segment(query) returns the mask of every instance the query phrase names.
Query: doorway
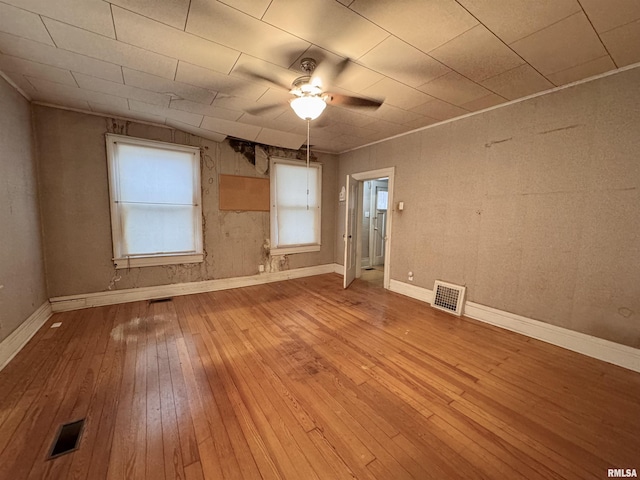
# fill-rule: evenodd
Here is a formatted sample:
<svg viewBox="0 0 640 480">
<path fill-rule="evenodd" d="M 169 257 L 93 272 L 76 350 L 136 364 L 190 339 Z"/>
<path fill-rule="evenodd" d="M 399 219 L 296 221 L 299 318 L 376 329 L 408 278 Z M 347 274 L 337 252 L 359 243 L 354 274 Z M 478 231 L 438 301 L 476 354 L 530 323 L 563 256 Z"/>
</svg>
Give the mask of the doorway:
<svg viewBox="0 0 640 480">
<path fill-rule="evenodd" d="M 344 289 L 356 278 L 360 278 L 388 289 L 390 282 L 390 246 L 393 203 L 393 193 L 394 167 L 349 175 L 346 179 L 345 226 Z"/>
<path fill-rule="evenodd" d="M 384 274 L 384 261 L 386 241 L 386 223 L 388 207 L 388 177 L 372 180 L 362 181 L 362 211 L 361 217 L 362 221 L 361 228 L 361 274 L 360 278 L 376 286 L 383 286 Z"/>
</svg>

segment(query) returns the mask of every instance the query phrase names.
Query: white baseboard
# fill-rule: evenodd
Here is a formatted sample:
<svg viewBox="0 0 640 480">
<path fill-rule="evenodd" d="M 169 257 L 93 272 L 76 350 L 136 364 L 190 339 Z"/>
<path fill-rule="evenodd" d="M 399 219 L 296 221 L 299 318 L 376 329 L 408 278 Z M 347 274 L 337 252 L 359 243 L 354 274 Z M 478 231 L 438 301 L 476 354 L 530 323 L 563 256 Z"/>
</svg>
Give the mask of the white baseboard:
<svg viewBox="0 0 640 480">
<path fill-rule="evenodd" d="M 390 280 L 390 285 L 389 289 L 394 292 L 419 300 L 427 303 L 431 303 L 433 298 L 433 294 L 432 290 L 427 289 L 420 287 L 395 280 Z"/>
<path fill-rule="evenodd" d="M 4 368 L 52 315 L 52 308 L 48 301 L 42 305 L 32 314 L 15 330 L 6 338 L 0 344 L 0 371 Z"/>
<path fill-rule="evenodd" d="M 52 311 L 57 312 L 179 295 L 184 295 L 256 285 L 309 276 L 331 273 L 343 274 L 343 266 L 338 263 L 330 264 L 251 276 L 120 290 L 52 298 L 36 312 L 17 330 L 0 345 L 0 366 L 4 366 L 50 316 Z M 466 301 L 464 309 L 465 316 L 509 330 L 601 360 L 635 371 L 640 372 L 640 350 L 613 342 L 472 302 Z M 391 279 L 389 290 L 430 304 L 434 296 L 431 290 Z M 19 333 L 23 330 L 28 333 Z M 49 313 L 37 313 L 41 311 Z"/>
<path fill-rule="evenodd" d="M 53 312 L 60 312 L 92 307 L 174 296 L 201 293 L 256 285 L 335 272 L 334 264 L 322 265 L 270 273 L 266 273 L 250 276 L 194 282 L 117 290 L 76 295 L 51 298 L 50 301 Z"/>
<path fill-rule="evenodd" d="M 465 316 L 561 347 L 610 363 L 635 371 L 640 373 L 640 349 L 634 348 L 525 317 L 472 302 L 466 301 L 463 312 Z M 391 279 L 390 290 L 400 294 L 426 302 L 431 303 L 434 291 L 424 288 Z"/>
</svg>

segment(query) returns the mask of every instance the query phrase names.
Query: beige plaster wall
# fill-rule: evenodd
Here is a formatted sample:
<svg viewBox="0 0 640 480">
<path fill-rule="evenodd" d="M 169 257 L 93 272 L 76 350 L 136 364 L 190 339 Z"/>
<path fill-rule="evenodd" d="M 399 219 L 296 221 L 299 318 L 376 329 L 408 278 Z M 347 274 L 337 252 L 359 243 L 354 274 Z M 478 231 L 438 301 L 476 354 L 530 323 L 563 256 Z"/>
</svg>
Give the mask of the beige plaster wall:
<svg viewBox="0 0 640 480">
<path fill-rule="evenodd" d="M 339 190 L 346 174 L 396 166 L 395 201 L 405 201 L 405 211 L 393 213 L 391 278 L 408 284 L 407 272 L 414 271 L 414 284 L 431 290 L 435 279 L 467 285 L 467 300 L 635 347 L 640 347 L 640 87 L 640 67 L 576 86 L 340 155 Z M 336 261 L 342 263 L 344 219 L 343 206 L 339 207 L 336 240 Z"/>
<path fill-rule="evenodd" d="M 42 249 L 40 219 L 38 204 L 35 151 L 33 144 L 30 104 L 12 87 L 0 78 L 0 164 L 0 340 L 1 342 L 47 300 Z"/>
<path fill-rule="evenodd" d="M 263 177 L 241 154 L 234 152 L 227 142 L 219 143 L 167 128 L 110 119 L 41 106 L 34 109 L 39 149 L 40 175 L 48 288 L 51 297 L 111 290 L 243 276 L 257 274 L 259 264 L 265 264 L 268 271 L 333 263 L 334 256 L 335 220 L 337 200 L 337 159 L 331 155 L 320 155 L 318 159 L 323 165 L 322 250 L 318 252 L 269 258 L 265 252 L 264 243 L 269 237 L 269 212 L 226 212 L 218 210 L 218 174 L 228 174 Z M 104 136 L 107 132 L 204 147 L 205 153 L 202 164 L 202 174 L 205 262 L 200 264 L 115 270 L 112 261 L 112 246 L 110 226 L 107 168 Z"/>
</svg>

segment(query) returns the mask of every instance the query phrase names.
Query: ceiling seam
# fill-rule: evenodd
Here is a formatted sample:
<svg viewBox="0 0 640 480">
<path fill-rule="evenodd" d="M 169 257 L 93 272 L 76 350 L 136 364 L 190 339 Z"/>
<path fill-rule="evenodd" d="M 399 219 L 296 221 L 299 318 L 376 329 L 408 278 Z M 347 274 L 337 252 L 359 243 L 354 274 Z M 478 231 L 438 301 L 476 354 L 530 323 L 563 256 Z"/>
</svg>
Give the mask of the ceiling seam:
<svg viewBox="0 0 640 480">
<path fill-rule="evenodd" d="M 261 21 L 264 21 L 264 17 L 269 9 L 273 3 L 274 0 L 270 0 L 269 4 L 262 14 L 260 18 Z"/>
<path fill-rule="evenodd" d="M 81 88 L 76 77 L 75 76 L 73 71 L 69 70 L 69 71 L 71 75 L 74 80 L 75 83 L 78 88 Z"/>
<path fill-rule="evenodd" d="M 238 53 L 238 59 L 243 52 L 233 47 L 190 32 L 186 31 L 186 20 L 185 23 L 185 30 L 176 27 L 162 22 L 132 10 L 121 7 L 116 5 L 116 7 L 141 17 L 165 27 L 170 28 L 201 40 L 223 47 Z M 117 32 L 115 40 L 125 45 L 133 46 L 142 50 L 176 60 L 180 60 L 180 59 L 142 47 L 133 43 L 127 42 L 118 38 L 117 37 Z M 93 31 L 84 29 L 75 25 L 67 24 L 64 22 L 59 22 L 70 26 L 103 36 L 103 35 Z M 230 72 L 223 72 L 207 67 L 202 67 L 215 72 L 229 75 Z M 112 19 L 115 32 L 115 19 L 112 12 Z M 105 37 L 113 40 L 115 39 L 111 37 Z M 92 59 L 96 57 L 88 57 Z"/>
<path fill-rule="evenodd" d="M 617 63 L 611 54 L 609 50 L 603 41 L 599 33 L 593 24 L 591 19 L 586 11 L 582 5 L 581 0 L 577 0 L 580 7 L 591 27 L 598 38 L 600 43 L 611 60 L 616 68 L 619 67 Z M 553 73 L 559 73 L 558 71 Z"/>
<path fill-rule="evenodd" d="M 565 20 L 566 20 L 571 17 L 579 14 L 583 12 L 581 11 L 577 11 L 564 17 L 558 20 L 551 23 L 540 29 L 530 33 L 526 35 L 511 42 L 511 44 L 507 44 L 508 46 L 512 44 L 516 43 L 522 40 L 539 33 Z"/>
<path fill-rule="evenodd" d="M 607 33 L 608 33 L 619 28 L 624 27 L 630 25 L 634 23 L 640 23 L 640 17 L 638 18 L 636 18 L 628 22 L 624 23 L 621 24 L 600 33 L 604 34 Z"/>
<path fill-rule="evenodd" d="M 390 140 L 422 131 L 445 124 L 454 122 L 468 118 L 473 116 L 519 103 L 538 97 L 547 95 L 569 88 L 601 79 L 613 75 L 637 68 L 640 68 L 640 61 L 633 64 L 576 81 L 539 92 L 520 98 L 515 99 L 501 104 L 474 112 L 470 112 L 464 115 L 444 120 L 434 124 L 429 125 L 388 137 L 384 139 L 372 142 L 368 144 L 355 147 L 338 153 L 340 155 L 367 147 Z"/>
<path fill-rule="evenodd" d="M 176 59 L 176 64 L 172 81 L 176 81 L 178 69 L 180 63 L 180 59 Z"/>
<path fill-rule="evenodd" d="M 461 73 L 441 62 L 422 50 L 421 50 L 397 36 L 393 34 L 393 33 L 367 18 L 363 16 L 358 12 L 342 4 L 341 5 L 345 8 L 349 10 L 357 15 L 367 22 L 372 24 L 379 28 L 383 31 L 387 33 L 388 35 L 383 41 L 387 39 L 392 36 L 412 46 L 434 60 L 438 62 L 472 82 L 492 93 L 499 95 L 499 94 L 490 89 L 467 77 Z M 383 73 L 366 66 L 359 62 L 354 60 L 349 59 L 358 65 L 369 70 L 379 74 L 386 78 L 399 83 L 418 92 L 429 96 L 437 99 L 451 105 L 460 108 L 464 108 L 457 105 L 451 103 L 443 99 L 434 96 L 422 91 L 415 87 L 393 78 Z M 314 43 L 307 39 L 303 38 L 281 29 L 277 26 L 272 24 L 265 21 L 264 23 L 287 33 L 294 36 L 299 39 L 304 41 L 310 43 L 310 45 L 307 50 L 313 45 L 318 47 L 331 53 L 341 58 L 349 58 L 342 55 L 328 48 L 323 47 Z M 380 79 L 367 88 L 370 88 L 379 83 L 383 79 Z M 400 109 L 407 112 L 411 112 L 411 110 L 408 110 L 399 106 L 396 107 Z M 461 35 L 472 28 L 474 28 L 478 25 L 473 25 L 475 26 L 468 29 L 460 34 Z M 344 89 L 350 92 L 357 93 L 359 94 L 361 92 L 354 92 L 349 89 Z M 431 80 L 435 80 L 445 75 L 445 74 Z M 480 25 L 481 23 L 476 17 L 476 19 Z M 403 125 L 405 124 L 396 123 L 397 125 Z M 430 82 L 425 82 L 424 86 L 425 85 Z M 364 54 L 359 57 L 360 59 Z M 274 2 L 271 2 L 270 4 L 270 5 Z M 272 63 L 271 61 L 267 63 Z M 417 113 L 416 111 L 412 113 Z M 426 116 L 421 114 L 419 115 Z"/>
<path fill-rule="evenodd" d="M 115 40 L 118 40 L 117 31 L 116 27 L 115 22 L 113 11 L 113 4 L 111 3 L 109 3 L 110 9 L 110 13 L 114 35 Z"/>
<path fill-rule="evenodd" d="M 58 46 L 55 40 L 49 30 L 46 24 L 42 15 L 38 15 L 39 18 L 49 37 L 53 43 L 54 47 L 57 48 L 58 48 Z M 23 37 L 22 37 L 15 35 L 18 38 L 25 38 Z M 40 42 L 35 42 L 38 43 L 42 43 Z"/>
<path fill-rule="evenodd" d="M 459 5 L 472 16 L 485 28 L 497 39 L 512 52 L 525 63 L 514 68 L 520 67 L 525 64 L 528 65 L 536 71 L 540 75 L 546 79 L 554 85 L 556 85 L 552 82 L 544 75 L 533 65 L 530 63 L 516 51 L 491 29 L 486 25 L 477 17 L 463 5 L 457 0 L 454 1 Z M 483 85 L 481 85 L 485 88 L 498 95 L 498 93 Z M 521 38 L 525 38 L 529 36 L 528 35 Z M 540 29 L 538 32 L 543 30 L 545 29 Z M 481 81 L 485 81 L 488 79 L 484 79 Z M 492 76 L 488 78 L 493 78 Z M 522 40 L 520 39 L 515 41 Z M 565 19 L 559 20 L 561 21 Z M 569 17 L 564 17 L 567 18 Z M 557 23 L 559 22 L 554 22 Z M 514 43 L 516 42 L 511 42 Z"/>
<path fill-rule="evenodd" d="M 398 38 L 398 40 L 402 41 L 404 40 L 400 39 L 389 33 L 386 37 L 379 42 L 374 45 L 361 55 L 355 60 L 359 60 L 366 55 L 379 46 L 391 37 Z"/>
<path fill-rule="evenodd" d="M 566 72 L 572 69 L 586 65 L 591 62 L 605 58 L 610 58 L 613 62 L 613 60 L 610 55 L 607 54 L 600 57 L 595 58 L 567 68 L 554 72 L 549 75 L 551 75 L 562 74 L 560 73 Z M 616 68 L 620 68 L 617 65 L 616 66 Z"/>
<path fill-rule="evenodd" d="M 356 14 L 362 18 L 366 21 L 386 32 L 389 34 L 383 41 L 387 39 L 392 36 L 421 52 L 426 55 L 430 58 L 444 66 L 473 83 L 485 89 L 491 93 L 501 96 L 500 94 L 469 78 L 465 75 L 450 66 L 445 64 L 439 60 L 423 50 L 410 43 L 391 32 L 370 19 L 363 16 L 363 15 L 349 7 L 342 5 L 346 8 Z M 351 60 L 358 65 L 381 75 L 386 78 L 399 83 L 420 93 L 425 94 L 433 98 L 435 98 L 448 104 L 460 108 L 464 108 L 460 106 L 452 103 L 423 91 L 418 88 L 391 77 L 379 71 L 367 66 L 359 61 L 366 53 L 357 58 L 358 61 Z M 475 25 L 457 35 L 453 38 L 439 45 L 430 51 L 432 51 L 442 46 L 469 31 L 479 25 L 484 25 L 480 20 L 475 17 L 471 12 L 467 12 L 478 22 L 478 25 Z M 443 74 L 428 81 L 420 85 L 421 86 L 426 85 L 431 82 L 448 74 Z M 369 89 L 382 81 L 382 78 L 368 87 Z M 413 110 L 408 110 L 396 105 L 393 105 L 404 111 L 411 112 Z M 331 52 L 343 58 L 342 55 L 336 54 L 335 52 Z M 487 29 L 495 36 L 498 38 L 491 30 Z M 369 53 L 374 47 L 366 51 Z M 527 62 L 518 55 L 526 64 Z M 469 11 L 461 5 L 460 6 L 467 11 Z M 378 46 L 382 41 L 375 45 Z M 426 115 L 419 114 L 421 115 L 426 117 Z M 509 49 L 509 46 L 505 44 Z M 325 49 L 319 46 L 317 47 Z M 360 93 L 359 91 L 354 93 Z M 400 125 L 405 125 L 403 124 L 397 124 Z"/>
<path fill-rule="evenodd" d="M 148 20 L 159 24 L 163 26 L 171 28 L 180 32 L 189 33 L 182 29 L 173 25 L 162 22 L 162 21 L 139 12 L 131 9 L 123 7 L 120 5 L 114 5 L 110 3 L 112 10 L 112 19 L 114 23 L 114 30 L 115 28 L 115 18 L 113 14 L 113 7 L 130 13 L 144 18 Z M 186 19 L 185 21 L 185 29 L 186 27 Z"/>
<path fill-rule="evenodd" d="M 89 55 L 64 48 L 60 47 L 56 45 L 53 46 L 24 37 L 5 32 L 0 32 L 11 36 L 41 45 L 48 47 L 54 48 L 61 51 L 66 52 L 98 62 L 104 63 L 116 66 L 121 69 L 124 67 L 120 64 L 116 63 L 106 60 L 95 57 Z M 40 61 L 33 60 L 29 58 L 20 56 L 10 55 L 4 54 L 12 57 L 22 59 L 35 63 L 52 67 L 64 69 L 71 70 L 70 68 L 61 67 L 48 63 L 44 63 Z M 150 73 L 128 67 L 132 70 L 139 71 L 150 75 L 159 76 Z M 92 33 L 96 33 L 97 35 L 104 36 L 91 31 L 82 29 L 83 30 Z M 121 43 L 135 47 L 135 45 L 127 44 L 118 40 Z M 97 77 L 94 75 L 85 74 L 96 78 L 103 78 L 101 77 Z M 104 37 L 113 40 L 115 40 L 111 37 Z M 156 52 L 148 51 L 151 53 L 155 53 Z M 135 48 L 141 48 L 140 46 Z M 164 76 L 159 78 L 165 78 Z M 82 72 L 76 72 L 79 73 L 84 73 Z"/>
<path fill-rule="evenodd" d="M 189 0 L 189 3 L 187 8 L 187 12 L 185 18 L 184 26 L 183 30 L 186 34 L 186 26 L 187 26 L 190 14 L 191 4 L 192 6 L 192 0 Z"/>
</svg>

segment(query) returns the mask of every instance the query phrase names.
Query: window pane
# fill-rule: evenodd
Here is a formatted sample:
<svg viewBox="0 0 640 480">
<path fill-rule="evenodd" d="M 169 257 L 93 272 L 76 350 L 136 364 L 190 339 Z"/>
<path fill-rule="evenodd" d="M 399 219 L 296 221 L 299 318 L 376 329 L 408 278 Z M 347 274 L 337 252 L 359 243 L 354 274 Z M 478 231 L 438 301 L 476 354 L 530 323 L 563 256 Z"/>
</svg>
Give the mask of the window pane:
<svg viewBox="0 0 640 480">
<path fill-rule="evenodd" d="M 188 206 L 174 206 L 129 204 L 121 206 L 123 236 L 124 238 L 122 256 L 132 255 L 177 252 L 195 252 L 194 227 L 194 217 L 192 207 Z"/>
<path fill-rule="evenodd" d="M 193 164 L 194 158 L 192 154 L 184 152 L 116 143 L 118 178 L 120 193 L 119 201 L 126 202 L 135 202 L 185 204 L 193 204 L 194 199 L 193 184 Z"/>
<path fill-rule="evenodd" d="M 320 243 L 320 204 L 321 200 L 319 188 L 320 176 L 320 169 L 313 165 L 308 168 L 304 164 L 294 165 L 283 163 L 275 163 L 273 168 L 275 196 L 275 216 L 272 216 L 273 225 L 272 234 L 275 248 L 291 246 Z"/>
<path fill-rule="evenodd" d="M 318 205 L 317 185 L 318 177 L 318 169 L 313 167 L 309 168 L 307 173 L 307 166 L 295 166 L 291 165 L 277 164 L 276 172 L 277 200 L 279 206 L 303 206 L 306 208 L 308 200 L 310 207 Z M 309 195 L 307 200 L 307 174 L 309 175 L 308 179 Z"/>
<path fill-rule="evenodd" d="M 311 209 L 307 210 L 306 206 L 301 208 L 280 208 L 278 211 L 278 242 L 279 246 L 318 243 L 319 234 L 317 236 L 315 217 L 316 219 L 317 209 Z"/>
<path fill-rule="evenodd" d="M 380 191 L 378 192 L 377 203 L 377 209 L 380 210 L 387 210 L 388 206 L 388 192 L 384 191 Z"/>
</svg>

